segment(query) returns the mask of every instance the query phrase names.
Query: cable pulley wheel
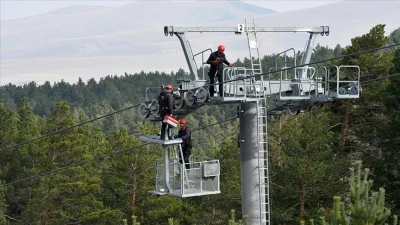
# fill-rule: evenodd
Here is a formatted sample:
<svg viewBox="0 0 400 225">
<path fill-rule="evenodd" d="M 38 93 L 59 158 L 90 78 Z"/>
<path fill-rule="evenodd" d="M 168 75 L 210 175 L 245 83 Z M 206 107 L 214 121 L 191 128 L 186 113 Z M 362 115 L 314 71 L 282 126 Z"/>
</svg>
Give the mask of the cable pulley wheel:
<svg viewBox="0 0 400 225">
<path fill-rule="evenodd" d="M 139 106 L 139 110 L 140 114 L 143 118 L 145 118 L 149 115 L 150 111 L 150 110 L 149 106 L 145 103 L 143 103 Z"/>
<path fill-rule="evenodd" d="M 184 98 L 182 97 L 182 93 L 179 97 L 174 98 L 174 109 L 181 109 L 183 107 L 184 103 Z"/>
<path fill-rule="evenodd" d="M 154 99 L 150 102 L 149 107 L 150 114 L 156 116 L 159 112 L 159 107 L 160 109 L 158 101 L 155 99 Z"/>
<path fill-rule="evenodd" d="M 197 89 L 195 93 L 196 98 L 199 103 L 203 103 L 207 101 L 209 98 L 209 94 L 207 90 L 203 87 L 201 87 Z"/>
<path fill-rule="evenodd" d="M 187 91 L 185 95 L 184 99 L 185 97 L 185 102 L 188 107 L 190 107 L 194 105 L 195 105 L 196 101 L 195 93 L 192 91 L 188 91 L 188 93 Z"/>
</svg>

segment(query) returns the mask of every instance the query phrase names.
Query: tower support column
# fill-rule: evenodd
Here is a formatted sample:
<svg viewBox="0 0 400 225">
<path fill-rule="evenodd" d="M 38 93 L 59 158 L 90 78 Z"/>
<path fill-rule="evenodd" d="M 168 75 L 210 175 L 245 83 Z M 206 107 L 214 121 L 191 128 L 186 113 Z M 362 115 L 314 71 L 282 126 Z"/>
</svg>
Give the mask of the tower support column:
<svg viewBox="0 0 400 225">
<path fill-rule="evenodd" d="M 244 215 L 248 216 L 250 225 L 261 225 L 260 216 L 261 208 L 260 210 L 259 178 L 258 157 L 260 145 L 259 146 L 257 135 L 258 135 L 257 126 L 257 102 L 245 102 L 240 104 L 240 136 L 239 134 L 240 149 L 241 182 L 242 213 Z"/>
</svg>

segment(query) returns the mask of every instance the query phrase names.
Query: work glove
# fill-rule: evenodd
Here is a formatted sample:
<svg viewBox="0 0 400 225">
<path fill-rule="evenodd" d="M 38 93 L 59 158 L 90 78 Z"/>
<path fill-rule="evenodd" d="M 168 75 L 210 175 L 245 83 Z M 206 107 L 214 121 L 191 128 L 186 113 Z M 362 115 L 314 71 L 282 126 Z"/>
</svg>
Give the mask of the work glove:
<svg viewBox="0 0 400 225">
<path fill-rule="evenodd" d="M 180 98 L 181 95 L 179 91 L 174 91 L 173 93 L 173 97 L 176 99 Z"/>
<path fill-rule="evenodd" d="M 210 62 L 212 63 L 210 64 L 215 65 L 219 63 L 217 62 L 219 61 L 215 60 Z"/>
</svg>

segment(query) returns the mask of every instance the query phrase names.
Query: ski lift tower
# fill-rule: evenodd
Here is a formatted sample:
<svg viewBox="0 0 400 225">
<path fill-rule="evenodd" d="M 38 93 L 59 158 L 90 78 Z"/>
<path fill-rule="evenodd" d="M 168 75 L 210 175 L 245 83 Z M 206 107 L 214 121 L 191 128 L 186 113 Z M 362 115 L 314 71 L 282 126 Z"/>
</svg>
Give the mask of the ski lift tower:
<svg viewBox="0 0 400 225">
<path fill-rule="evenodd" d="M 320 106 L 324 103 L 333 101 L 355 99 L 359 98 L 360 70 L 358 66 L 333 66 L 316 69 L 307 65 L 310 61 L 314 43 L 317 36 L 329 36 L 329 26 L 311 27 L 256 27 L 254 19 L 251 23 L 245 23 L 230 27 L 182 27 L 164 26 L 164 35 L 178 36 L 190 71 L 190 80 L 178 81 L 180 96 L 175 102 L 174 116 L 181 118 L 206 104 L 239 104 L 240 133 L 239 137 L 240 149 L 242 215 L 248 215 L 250 225 L 271 225 L 271 210 L 269 186 L 269 175 L 267 120 L 269 114 L 280 114 L 286 111 L 290 111 L 294 114 Z M 186 37 L 187 32 L 223 32 L 246 35 L 248 44 L 251 63 L 251 68 L 236 67 L 224 69 L 223 80 L 224 90 L 221 97 L 209 98 L 207 79 L 204 79 L 204 53 L 210 54 L 211 49 L 207 49 L 194 54 Z M 278 65 L 278 60 L 274 69 L 270 68 L 267 73 L 263 73 L 258 45 L 258 34 L 263 32 L 309 32 L 302 58 L 298 67 L 295 50 L 291 48 L 279 54 L 286 59 L 288 53 L 293 52 L 294 61 L 290 63 L 285 60 L 284 65 Z M 157 100 L 153 99 L 142 104 L 140 109 L 143 116 L 154 121 L 160 121 Z M 202 63 L 201 68 L 197 67 L 195 57 L 201 56 Z M 198 69 L 203 69 L 203 77 L 199 76 Z"/>
</svg>

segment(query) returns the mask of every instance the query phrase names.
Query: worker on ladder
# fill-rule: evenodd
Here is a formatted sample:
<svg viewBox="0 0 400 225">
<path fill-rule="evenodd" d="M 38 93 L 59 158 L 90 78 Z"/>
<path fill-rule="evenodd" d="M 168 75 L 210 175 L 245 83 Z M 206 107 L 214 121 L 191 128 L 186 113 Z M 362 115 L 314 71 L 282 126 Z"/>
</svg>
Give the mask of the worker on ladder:
<svg viewBox="0 0 400 225">
<path fill-rule="evenodd" d="M 215 82 L 215 77 L 219 78 L 218 79 L 219 87 L 219 94 L 222 98 L 223 94 L 223 65 L 224 63 L 230 67 L 232 67 L 232 64 L 231 64 L 227 61 L 224 53 L 225 49 L 224 45 L 219 45 L 218 47 L 218 51 L 214 52 L 211 53 L 207 61 L 207 64 L 210 64 L 210 69 L 208 74 L 210 78 L 210 86 L 209 90 L 210 94 L 210 97 L 213 97 L 215 92 L 215 86 L 214 88 Z"/>
<path fill-rule="evenodd" d="M 172 94 L 173 90 L 173 86 L 170 84 L 168 84 L 164 86 L 164 87 L 161 91 L 157 99 L 157 100 L 159 104 L 159 111 L 162 122 L 160 137 L 161 140 L 166 140 L 171 139 L 171 133 L 169 128 L 168 121 L 173 120 L 172 114 L 173 112 L 173 103 L 174 99 Z"/>
<path fill-rule="evenodd" d="M 183 162 L 181 154 L 179 154 L 180 162 L 181 163 L 185 163 L 185 165 L 186 169 L 190 169 L 189 158 L 191 154 L 192 146 L 191 135 L 191 131 L 189 127 L 187 126 L 187 122 L 185 118 L 183 118 L 179 120 L 180 125 L 180 129 L 178 133 L 179 134 L 174 137 L 177 138 L 181 138 L 182 140 L 182 146 Z"/>
</svg>

